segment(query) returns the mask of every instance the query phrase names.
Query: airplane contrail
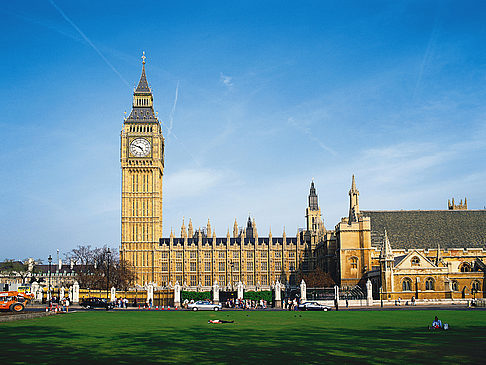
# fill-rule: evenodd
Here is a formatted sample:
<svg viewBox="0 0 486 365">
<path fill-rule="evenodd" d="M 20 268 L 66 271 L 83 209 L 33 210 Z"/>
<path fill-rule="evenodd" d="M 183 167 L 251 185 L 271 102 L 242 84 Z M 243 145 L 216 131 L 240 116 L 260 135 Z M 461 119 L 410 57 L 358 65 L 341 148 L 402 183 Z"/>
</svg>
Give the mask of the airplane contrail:
<svg viewBox="0 0 486 365">
<path fill-rule="evenodd" d="M 123 77 L 120 73 L 106 58 L 101 52 L 93 43 L 81 30 L 63 11 L 53 0 L 48 0 L 51 4 L 61 15 L 81 36 L 97 53 L 102 59 L 119 77 L 122 81 L 122 82 L 128 86 L 129 86 L 129 84 Z"/>
<path fill-rule="evenodd" d="M 179 82 L 178 80 L 175 93 L 175 97 L 174 101 L 169 117 L 169 125 L 167 137 L 168 138 L 172 132 L 173 124 L 173 119 L 177 103 L 178 99 L 178 92 L 179 86 Z"/>
</svg>

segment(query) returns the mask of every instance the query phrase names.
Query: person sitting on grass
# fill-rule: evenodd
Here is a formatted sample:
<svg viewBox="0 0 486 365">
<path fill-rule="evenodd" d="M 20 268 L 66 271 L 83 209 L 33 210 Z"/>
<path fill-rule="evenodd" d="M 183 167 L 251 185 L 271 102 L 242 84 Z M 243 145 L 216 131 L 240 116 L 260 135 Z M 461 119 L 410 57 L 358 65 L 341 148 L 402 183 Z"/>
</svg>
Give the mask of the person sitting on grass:
<svg viewBox="0 0 486 365">
<path fill-rule="evenodd" d="M 229 321 L 216 319 L 214 320 L 208 320 L 208 323 L 212 324 L 227 323 L 234 323 L 234 321 Z"/>
<path fill-rule="evenodd" d="M 442 321 L 437 318 L 439 317 L 435 316 L 435 318 L 433 322 L 432 323 L 432 327 L 429 327 L 430 330 L 430 328 L 435 329 L 440 329 L 444 326 L 442 326 Z"/>
</svg>

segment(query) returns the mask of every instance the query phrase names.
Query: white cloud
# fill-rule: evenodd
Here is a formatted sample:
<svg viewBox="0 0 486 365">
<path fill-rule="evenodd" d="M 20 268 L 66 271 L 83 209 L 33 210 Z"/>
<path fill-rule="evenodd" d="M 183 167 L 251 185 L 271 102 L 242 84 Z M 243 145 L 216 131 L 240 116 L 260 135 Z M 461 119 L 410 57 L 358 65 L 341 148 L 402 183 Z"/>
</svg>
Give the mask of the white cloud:
<svg viewBox="0 0 486 365">
<path fill-rule="evenodd" d="M 164 185 L 165 190 L 164 195 L 170 196 L 170 200 L 176 200 L 180 198 L 193 197 L 198 196 L 213 188 L 223 181 L 224 173 L 221 171 L 206 169 L 186 169 L 174 173 L 167 176 Z"/>
<path fill-rule="evenodd" d="M 225 75 L 222 73 L 220 73 L 220 80 L 223 84 L 229 88 L 231 88 L 233 86 L 232 77 Z"/>
</svg>

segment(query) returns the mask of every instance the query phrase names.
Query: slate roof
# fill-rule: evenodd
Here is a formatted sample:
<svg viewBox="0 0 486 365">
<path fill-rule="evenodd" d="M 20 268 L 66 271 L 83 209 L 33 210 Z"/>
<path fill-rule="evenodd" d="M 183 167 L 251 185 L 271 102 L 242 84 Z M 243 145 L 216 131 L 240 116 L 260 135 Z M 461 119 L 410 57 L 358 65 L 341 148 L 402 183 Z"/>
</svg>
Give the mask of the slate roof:
<svg viewBox="0 0 486 365">
<path fill-rule="evenodd" d="M 157 122 L 153 107 L 142 106 L 134 106 L 130 114 L 126 120 L 126 122 Z M 151 95 L 151 90 L 148 84 L 145 71 L 145 66 L 143 65 L 141 77 L 139 81 L 138 85 L 134 92 L 134 95 Z"/>
<path fill-rule="evenodd" d="M 144 65 L 143 65 L 141 77 L 139 81 L 138 85 L 135 91 L 135 93 L 151 93 L 150 87 L 149 87 L 146 76 L 145 69 Z"/>
<path fill-rule="evenodd" d="M 361 215 L 370 217 L 371 223 L 371 236 L 372 246 L 381 247 L 383 240 L 384 232 L 386 228 L 391 245 L 393 249 L 418 249 L 437 248 L 438 243 L 443 248 L 486 248 L 486 210 L 472 210 L 462 211 L 444 210 L 426 211 L 416 210 L 414 211 L 361 211 Z"/>
</svg>

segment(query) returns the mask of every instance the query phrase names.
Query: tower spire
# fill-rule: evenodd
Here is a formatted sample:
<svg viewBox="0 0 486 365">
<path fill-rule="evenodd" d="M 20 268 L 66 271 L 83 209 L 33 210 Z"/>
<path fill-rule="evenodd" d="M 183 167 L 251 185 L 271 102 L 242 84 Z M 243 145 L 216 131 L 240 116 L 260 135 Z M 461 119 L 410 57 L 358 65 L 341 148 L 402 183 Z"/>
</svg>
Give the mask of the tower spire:
<svg viewBox="0 0 486 365">
<path fill-rule="evenodd" d="M 145 68 L 146 58 L 144 51 L 141 58 L 142 60 L 142 70 L 139 82 L 133 93 L 133 99 L 132 110 L 129 116 L 125 120 L 125 122 L 158 122 L 158 121 L 153 108 L 153 95 L 149 85 L 147 79 Z"/>
<path fill-rule="evenodd" d="M 349 217 L 348 224 L 350 224 L 354 222 L 358 222 L 360 210 L 359 212 L 359 192 L 356 187 L 355 177 L 353 173 L 352 180 L 352 184 L 351 188 L 349 192 L 350 202 L 349 213 Z"/>
</svg>

